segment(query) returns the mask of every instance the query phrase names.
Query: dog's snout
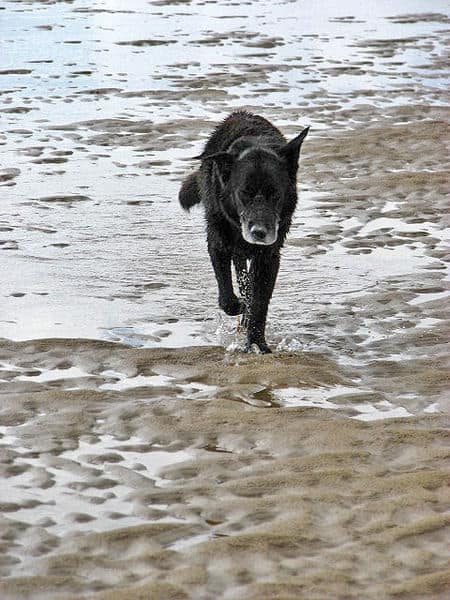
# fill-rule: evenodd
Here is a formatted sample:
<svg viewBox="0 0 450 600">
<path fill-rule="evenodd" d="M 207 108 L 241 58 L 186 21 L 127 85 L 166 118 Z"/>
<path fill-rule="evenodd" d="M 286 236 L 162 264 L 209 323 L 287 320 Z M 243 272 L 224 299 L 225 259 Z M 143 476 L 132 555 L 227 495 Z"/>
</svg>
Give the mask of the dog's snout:
<svg viewBox="0 0 450 600">
<path fill-rule="evenodd" d="M 272 223 L 266 218 L 265 220 L 261 219 L 256 220 L 247 220 L 243 219 L 241 223 L 242 237 L 243 235 L 244 240 L 251 244 L 270 245 L 276 242 L 278 230 L 278 221 L 276 220 Z"/>
<path fill-rule="evenodd" d="M 267 230 L 263 227 L 257 225 L 253 225 L 255 226 L 251 227 L 250 232 L 255 239 L 260 241 L 264 240 L 267 234 Z"/>
<path fill-rule="evenodd" d="M 251 204 L 240 216 L 242 237 L 245 241 L 251 244 L 262 245 L 271 245 L 277 240 L 279 218 L 270 206 L 266 204 L 255 205 Z"/>
</svg>

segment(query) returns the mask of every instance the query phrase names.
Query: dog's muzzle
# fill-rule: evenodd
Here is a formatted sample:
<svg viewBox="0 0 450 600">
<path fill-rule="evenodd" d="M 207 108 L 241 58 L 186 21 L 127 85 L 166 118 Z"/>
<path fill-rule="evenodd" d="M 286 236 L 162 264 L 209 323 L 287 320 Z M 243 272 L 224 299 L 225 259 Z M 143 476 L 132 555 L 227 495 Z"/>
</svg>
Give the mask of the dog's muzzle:
<svg viewBox="0 0 450 600">
<path fill-rule="evenodd" d="M 240 215 L 241 231 L 244 240 L 251 244 L 264 245 L 272 245 L 277 239 L 279 223 L 279 219 L 274 213 L 262 210 L 251 211 L 245 211 Z"/>
<path fill-rule="evenodd" d="M 272 206 L 268 206 L 263 197 L 258 194 L 250 205 L 244 206 L 237 194 L 235 197 L 236 204 L 239 210 L 239 217 L 241 229 L 241 233 L 245 241 L 251 244 L 264 245 L 272 245 L 277 239 L 279 223 L 279 218 Z"/>
<path fill-rule="evenodd" d="M 276 222 L 273 226 L 267 227 L 264 225 L 258 223 L 250 225 L 245 222 L 241 222 L 241 232 L 244 240 L 251 244 L 264 245 L 271 245 L 276 241 L 278 232 L 278 223 Z"/>
</svg>

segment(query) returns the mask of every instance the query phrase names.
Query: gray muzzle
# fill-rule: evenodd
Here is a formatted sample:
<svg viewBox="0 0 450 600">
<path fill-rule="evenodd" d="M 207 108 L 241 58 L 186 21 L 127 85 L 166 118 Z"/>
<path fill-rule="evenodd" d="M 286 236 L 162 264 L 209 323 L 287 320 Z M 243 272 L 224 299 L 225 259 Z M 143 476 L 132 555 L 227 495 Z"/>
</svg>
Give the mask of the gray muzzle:
<svg viewBox="0 0 450 600">
<path fill-rule="evenodd" d="M 245 241 L 251 244 L 264 245 L 271 245 L 277 240 L 279 221 L 278 215 L 274 212 L 273 208 L 264 203 L 264 198 L 256 196 L 254 201 L 244 209 L 240 214 L 241 233 Z"/>
</svg>

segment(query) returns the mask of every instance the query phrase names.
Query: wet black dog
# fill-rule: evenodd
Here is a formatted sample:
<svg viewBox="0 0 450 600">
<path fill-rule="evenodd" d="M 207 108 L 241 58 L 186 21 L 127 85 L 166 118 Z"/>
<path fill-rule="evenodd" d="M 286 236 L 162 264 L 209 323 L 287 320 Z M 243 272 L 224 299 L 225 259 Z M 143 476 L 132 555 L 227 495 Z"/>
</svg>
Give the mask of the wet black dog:
<svg viewBox="0 0 450 600">
<path fill-rule="evenodd" d="M 279 268 L 280 252 L 289 229 L 297 200 L 296 178 L 300 148 L 309 128 L 304 129 L 298 136 L 288 143 L 280 131 L 264 118 L 244 111 L 239 111 L 232 114 L 216 128 L 207 142 L 203 153 L 197 158 L 201 159 L 200 169 L 192 174 L 183 182 L 179 195 L 181 206 L 188 211 L 196 203 L 202 202 L 205 208 L 208 248 L 219 288 L 219 306 L 229 315 L 243 314 L 243 322 L 247 328 L 246 351 L 256 344 L 262 353 L 271 352 L 265 341 L 265 329 L 267 312 Z M 231 261 L 235 267 L 241 298 L 237 297 L 232 288 Z M 247 272 L 247 260 L 251 266 Z"/>
</svg>

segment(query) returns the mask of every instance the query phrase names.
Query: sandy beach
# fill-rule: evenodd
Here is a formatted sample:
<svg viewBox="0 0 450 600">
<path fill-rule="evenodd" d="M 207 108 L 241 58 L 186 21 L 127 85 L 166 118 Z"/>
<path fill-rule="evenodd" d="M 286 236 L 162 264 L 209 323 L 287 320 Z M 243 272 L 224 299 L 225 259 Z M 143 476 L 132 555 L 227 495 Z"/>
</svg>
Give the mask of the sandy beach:
<svg viewBox="0 0 450 600">
<path fill-rule="evenodd" d="M 7 1 L 0 3 L 0 399 L 0 598 L 7 600 L 120 599 L 203 600 L 445 599 L 449 597 L 449 276 L 449 73 L 450 18 L 446 1 L 405 0 L 364 5 L 354 0 L 338 3 L 190 1 Z M 180 184 L 215 123 L 239 107 L 270 118 L 289 138 L 310 125 L 299 172 L 299 203 L 282 258 L 280 274 L 269 312 L 267 337 L 274 355 L 244 354 L 235 319 L 221 315 L 206 247 L 202 209 L 185 216 L 176 199 Z"/>
</svg>

